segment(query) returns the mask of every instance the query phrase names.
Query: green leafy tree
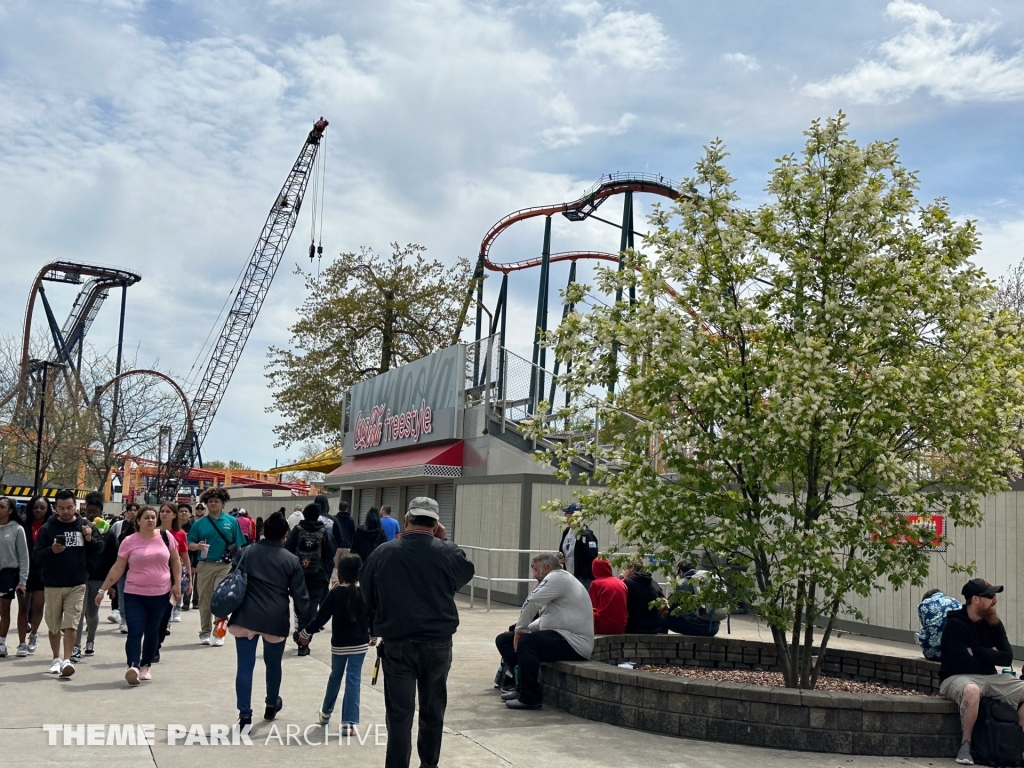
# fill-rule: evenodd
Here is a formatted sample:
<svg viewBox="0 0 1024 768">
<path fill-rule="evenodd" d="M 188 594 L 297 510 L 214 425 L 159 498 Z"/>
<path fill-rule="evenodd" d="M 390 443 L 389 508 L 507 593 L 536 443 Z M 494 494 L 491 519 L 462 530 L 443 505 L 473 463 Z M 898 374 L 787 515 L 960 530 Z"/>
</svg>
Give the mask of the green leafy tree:
<svg viewBox="0 0 1024 768">
<path fill-rule="evenodd" d="M 343 253 L 318 276 L 298 270 L 306 279 L 307 298 L 298 309 L 299 320 L 290 328 L 292 349 L 271 348 L 267 369 L 275 403 L 271 409 L 284 418 L 275 428 L 281 446 L 312 440 L 336 445 L 341 443 L 342 394 L 350 386 L 448 346 L 461 330 L 459 312 L 472 272 L 468 260 L 460 259 L 451 267 L 423 255 L 425 248 L 414 244 L 403 246 L 393 242 L 391 257 L 384 258 L 365 248 L 358 253 Z"/>
<path fill-rule="evenodd" d="M 605 293 L 635 283 L 638 301 L 571 315 L 553 335 L 558 355 L 574 363 L 565 383 L 574 397 L 573 419 L 628 413 L 635 427 L 619 430 L 613 439 L 555 443 L 550 452 L 566 473 L 572 456 L 597 455 L 595 477 L 607 487 L 585 495 L 583 517 L 608 516 L 631 548 L 669 562 L 698 555 L 722 578 L 709 580 L 696 596 L 674 595 L 675 610 L 692 610 L 700 604 L 749 603 L 770 627 L 788 687 L 814 688 L 826 653 L 815 650 L 814 627 L 824 626 L 816 642 L 824 649 L 840 612 L 860 616 L 851 601 L 884 586 L 922 585 L 929 563 L 920 545 L 934 542 L 934 534 L 910 516 L 940 513 L 958 527 L 979 523 L 979 497 L 1006 488 L 1006 475 L 1019 466 L 1013 448 L 1022 409 L 1021 352 L 1005 326 L 1013 320 L 994 303 L 995 288 L 970 261 L 979 243 L 973 222 L 955 223 L 944 201 L 918 205 L 916 176 L 900 165 L 895 141 L 859 146 L 849 138 L 842 113 L 836 119 L 812 123 L 802 155 L 779 159 L 767 187 L 771 200 L 755 211 L 739 207 L 720 141 L 710 145 L 689 183 L 698 193 L 652 215 L 651 262 L 631 251 L 624 271 L 602 270 L 598 281 Z M 595 404 L 593 392 L 608 381 L 608 359 L 619 360 L 617 394 Z M 568 292 L 575 305 L 584 301 L 590 288 L 576 284 Z M 672 284 L 679 298 L 666 301 L 665 283 Z"/>
</svg>

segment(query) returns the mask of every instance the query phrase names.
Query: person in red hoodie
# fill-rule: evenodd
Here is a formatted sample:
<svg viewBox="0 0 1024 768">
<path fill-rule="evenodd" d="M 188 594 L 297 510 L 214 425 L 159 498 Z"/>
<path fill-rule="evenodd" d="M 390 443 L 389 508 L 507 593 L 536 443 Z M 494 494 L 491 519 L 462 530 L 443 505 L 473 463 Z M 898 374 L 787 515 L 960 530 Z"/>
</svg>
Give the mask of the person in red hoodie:
<svg viewBox="0 0 1024 768">
<path fill-rule="evenodd" d="M 614 576 L 609 561 L 604 559 L 595 559 L 592 563 L 592 574 L 594 578 L 589 587 L 589 594 L 593 607 L 595 634 L 617 635 L 623 633 L 627 622 L 627 588 L 623 581 Z"/>
</svg>

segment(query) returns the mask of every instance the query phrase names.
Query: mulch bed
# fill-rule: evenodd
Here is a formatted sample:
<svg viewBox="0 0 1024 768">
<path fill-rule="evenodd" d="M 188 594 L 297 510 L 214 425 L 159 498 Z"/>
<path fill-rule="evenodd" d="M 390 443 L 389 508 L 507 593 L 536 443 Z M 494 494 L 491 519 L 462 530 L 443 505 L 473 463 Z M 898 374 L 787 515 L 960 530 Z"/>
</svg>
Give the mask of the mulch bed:
<svg viewBox="0 0 1024 768">
<path fill-rule="evenodd" d="M 701 667 L 670 665 L 640 665 L 634 668 L 639 670 L 676 676 L 771 687 L 785 687 L 784 679 L 781 672 L 750 670 L 704 668 Z M 864 694 L 881 694 L 905 696 L 928 696 L 932 694 L 879 684 L 829 677 L 819 677 L 815 690 L 822 691 Z"/>
</svg>

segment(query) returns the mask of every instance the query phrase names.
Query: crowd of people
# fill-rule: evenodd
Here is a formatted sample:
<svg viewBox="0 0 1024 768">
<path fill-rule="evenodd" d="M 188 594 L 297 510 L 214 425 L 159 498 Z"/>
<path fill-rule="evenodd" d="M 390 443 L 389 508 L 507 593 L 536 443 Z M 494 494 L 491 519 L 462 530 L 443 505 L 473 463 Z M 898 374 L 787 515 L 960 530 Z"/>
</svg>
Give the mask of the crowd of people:
<svg viewBox="0 0 1024 768">
<path fill-rule="evenodd" d="M 375 646 L 383 667 L 389 768 L 409 765 L 417 695 L 419 711 L 418 757 L 422 766 L 439 764 L 453 636 L 460 621 L 454 595 L 473 578 L 474 568 L 461 549 L 448 541 L 435 499 L 412 498 L 403 526 L 386 507 L 370 510 L 358 526 L 343 501 L 333 516 L 326 498 L 254 521 L 243 508 L 224 511 L 231 497 L 224 488 L 210 488 L 196 504 L 129 505 L 118 521 L 105 520 L 102 496 L 89 493 L 80 513 L 74 493 L 61 490 L 53 501 L 37 496 L 21 509 L 14 500 L 0 497 L 0 656 L 29 657 L 37 652 L 39 627 L 45 621 L 52 660 L 49 672 L 64 679 L 73 676 L 77 660 L 94 654 L 100 607 L 109 598 L 112 620 L 125 635 L 125 680 L 130 687 L 152 680 L 163 641 L 184 610 L 200 610 L 199 645 L 219 647 L 230 633 L 236 649 L 235 697 L 241 727 L 251 725 L 253 678 L 261 639 L 266 687 L 264 719 L 273 720 L 285 705 L 281 697 L 282 661 L 290 633 L 301 657 L 309 654 L 310 641 L 330 623 L 331 668 L 317 716 L 321 725 L 329 724 L 341 696 L 341 734 L 351 734 L 359 721 L 361 672 L 368 649 Z M 708 605 L 684 614 L 672 609 L 682 595 L 667 599 L 643 561 L 632 562 L 616 577 L 609 561 L 598 556 L 598 541 L 590 529 L 571 524 L 578 505 L 565 507 L 566 523 L 557 552 L 540 552 L 530 563 L 535 584 L 513 625 L 494 640 L 502 661 L 501 698 L 509 710 L 541 709 L 541 664 L 590 658 L 596 635 L 675 633 L 714 636 L 727 613 Z M 934 589 L 925 594 L 918 611 L 923 628 L 918 635 L 924 657 L 940 662 L 941 694 L 959 705 L 963 739 L 956 762 L 973 765 L 974 737 L 992 716 L 983 701 L 1005 706 L 1024 728 L 1024 680 L 996 668 L 1012 664 L 1013 652 L 995 608 L 1003 588 L 976 577 L 963 585 L 963 603 Z M 680 562 L 676 590 L 697 594 L 709 573 Z M 235 587 L 226 578 L 234 571 L 246 575 L 236 606 L 218 616 L 215 604 Z M 7 646 L 13 620 L 19 641 Z"/>
<path fill-rule="evenodd" d="M 470 581 L 475 571 L 463 552 L 448 541 L 435 500 L 423 497 L 410 500 L 404 528 L 387 507 L 370 510 L 358 526 L 343 501 L 333 516 L 325 496 L 288 514 L 283 508 L 266 519 L 253 520 L 244 509 L 225 510 L 231 497 L 225 488 L 209 488 L 195 506 L 165 502 L 153 507 L 129 503 L 118 520 L 106 520 L 102 495 L 88 494 L 80 511 L 73 491 L 59 491 L 53 501 L 35 497 L 21 510 L 13 499 L 0 498 L 0 657 L 9 656 L 7 644 L 15 601 L 18 639 L 16 658 L 36 654 L 38 629 L 45 620 L 52 657 L 50 673 L 66 679 L 75 674 L 75 661 L 94 654 L 100 607 L 110 599 L 110 616 L 125 636 L 125 679 L 129 687 L 152 681 L 162 642 L 184 611 L 199 609 L 199 645 L 219 647 L 230 633 L 236 649 L 235 694 L 240 726 L 251 726 L 253 677 L 261 638 L 266 682 L 264 719 L 272 721 L 285 705 L 281 697 L 282 661 L 290 630 L 300 656 L 308 655 L 311 639 L 330 622 L 332 665 L 317 719 L 327 726 L 341 697 L 341 735 L 351 734 L 359 721 L 359 678 L 368 649 L 376 645 L 384 668 L 384 688 L 388 735 L 386 766 L 409 766 L 412 747 L 411 733 L 418 691 L 420 734 L 417 747 L 422 765 L 436 765 L 440 754 L 453 636 L 459 621 L 454 595 Z M 246 575 L 237 606 L 219 616 L 216 610 L 239 579 L 227 579 L 233 571 Z"/>
</svg>

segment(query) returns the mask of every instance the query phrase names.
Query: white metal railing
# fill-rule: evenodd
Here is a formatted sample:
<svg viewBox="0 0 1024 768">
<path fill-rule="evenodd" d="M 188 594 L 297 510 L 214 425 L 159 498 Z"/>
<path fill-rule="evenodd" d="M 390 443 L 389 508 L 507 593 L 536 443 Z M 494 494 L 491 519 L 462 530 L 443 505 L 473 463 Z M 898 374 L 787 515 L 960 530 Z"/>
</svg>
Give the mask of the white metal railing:
<svg viewBox="0 0 1024 768">
<path fill-rule="evenodd" d="M 487 612 L 491 611 L 492 584 L 496 582 L 521 583 L 531 583 L 536 581 L 532 578 L 523 578 L 501 577 L 492 576 L 493 553 L 528 554 L 532 555 L 553 551 L 549 549 L 526 549 L 492 548 L 457 544 L 461 549 L 486 553 L 487 575 L 482 575 L 475 573 L 469 584 L 470 590 L 470 608 L 473 609 L 475 605 L 475 583 L 477 579 L 486 582 L 486 596 Z M 478 565 L 474 559 L 474 566 Z"/>
<path fill-rule="evenodd" d="M 530 554 L 539 554 L 555 551 L 550 549 L 528 549 L 494 548 L 457 544 L 460 549 L 486 553 L 487 575 L 482 575 L 475 573 L 469 584 L 470 590 L 470 609 L 475 608 L 475 581 L 478 579 L 486 582 L 486 611 L 490 612 L 491 608 L 492 588 L 492 583 L 497 582 L 520 583 L 532 583 L 536 580 L 532 577 L 528 578 L 498 577 L 492 576 L 493 553 Z M 656 582 L 665 590 L 673 586 L 673 582 Z M 475 566 L 478 565 L 475 559 L 471 559 Z"/>
</svg>

